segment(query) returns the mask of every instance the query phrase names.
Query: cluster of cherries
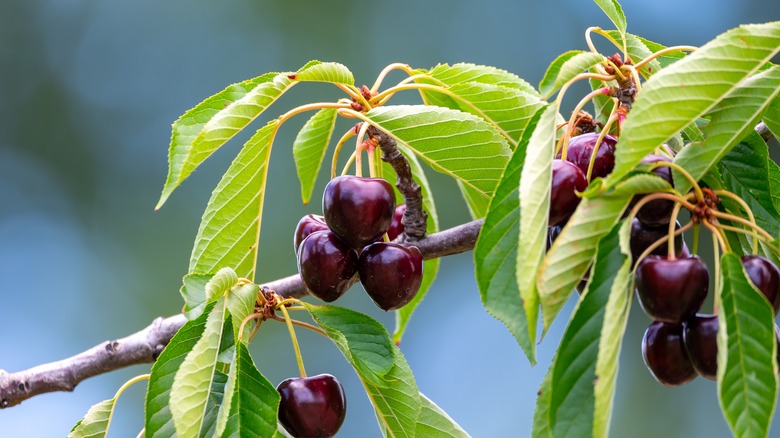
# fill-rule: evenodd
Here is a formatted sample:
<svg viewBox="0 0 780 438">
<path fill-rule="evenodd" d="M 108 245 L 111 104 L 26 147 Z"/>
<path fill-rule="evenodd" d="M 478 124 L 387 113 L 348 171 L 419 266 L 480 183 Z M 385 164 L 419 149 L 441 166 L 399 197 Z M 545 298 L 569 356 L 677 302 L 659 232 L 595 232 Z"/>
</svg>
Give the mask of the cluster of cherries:
<svg viewBox="0 0 780 438">
<path fill-rule="evenodd" d="M 396 310 L 411 301 L 419 290 L 422 278 L 423 264 L 422 255 L 417 247 L 391 242 L 404 232 L 402 218 L 406 210 L 405 205 L 395 206 L 395 194 L 391 185 L 383 179 L 342 176 L 330 180 L 323 194 L 323 216 L 309 214 L 300 220 L 295 230 L 294 241 L 300 275 L 310 294 L 326 302 L 333 302 L 342 295 L 359 279 L 366 292 L 379 307 L 385 310 Z M 342 386 L 336 378 L 328 373 L 315 376 L 288 378 L 276 387 L 281 396 L 278 419 L 288 433 L 294 437 L 308 437 L 325 438 L 334 436 L 345 420 L 346 402 Z"/>
</svg>

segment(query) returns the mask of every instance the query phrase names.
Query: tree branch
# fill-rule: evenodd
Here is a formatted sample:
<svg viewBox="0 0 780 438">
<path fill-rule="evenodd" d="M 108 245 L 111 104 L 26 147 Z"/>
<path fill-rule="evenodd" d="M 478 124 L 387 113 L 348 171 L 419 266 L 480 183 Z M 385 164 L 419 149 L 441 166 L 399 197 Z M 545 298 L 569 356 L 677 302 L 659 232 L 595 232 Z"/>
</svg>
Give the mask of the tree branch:
<svg viewBox="0 0 780 438">
<path fill-rule="evenodd" d="M 159 317 L 143 330 L 118 340 L 107 341 L 69 358 L 41 365 L 22 371 L 10 373 L 0 369 L 0 409 L 14 406 L 34 396 L 50 392 L 63 391 L 72 391 L 82 380 L 132 365 L 154 362 L 173 336 L 188 321 L 182 313 L 165 318 Z M 431 259 L 461 253 L 473 249 L 483 223 L 481 219 L 426 236 L 413 244 L 421 250 L 424 259 Z M 262 285 L 286 297 L 302 297 L 308 293 L 299 275 L 295 274 Z"/>
</svg>

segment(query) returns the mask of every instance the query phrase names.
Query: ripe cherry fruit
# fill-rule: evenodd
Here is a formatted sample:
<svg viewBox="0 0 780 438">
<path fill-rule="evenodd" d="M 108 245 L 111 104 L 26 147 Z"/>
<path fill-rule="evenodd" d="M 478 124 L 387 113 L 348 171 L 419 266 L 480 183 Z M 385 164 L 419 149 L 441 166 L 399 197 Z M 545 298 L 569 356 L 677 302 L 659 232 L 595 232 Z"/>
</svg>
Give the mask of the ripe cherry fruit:
<svg viewBox="0 0 780 438">
<path fill-rule="evenodd" d="M 660 239 L 668 234 L 668 226 L 656 227 L 652 227 L 644 224 L 637 218 L 633 218 L 630 236 L 630 247 L 632 255 L 632 260 L 636 261 L 647 248 Z M 677 235 L 674 240 L 675 256 L 681 256 L 683 247 L 683 240 L 682 235 Z M 668 254 L 668 242 L 664 242 L 649 254 L 661 256 Z M 676 222 L 676 228 L 680 229 L 680 224 Z"/>
<path fill-rule="evenodd" d="M 396 207 L 390 226 L 387 232 L 388 238 L 391 242 L 399 236 L 404 232 L 405 228 L 402 222 L 403 217 L 406 210 L 406 204 L 402 204 Z"/>
<path fill-rule="evenodd" d="M 312 295 L 326 302 L 334 301 L 346 292 L 354 283 L 354 279 L 357 272 L 357 254 L 330 231 L 317 231 L 307 236 L 301 243 L 298 253 L 298 269 L 304 284 Z"/>
<path fill-rule="evenodd" d="M 585 175 L 577 166 L 567 161 L 556 159 L 552 161 L 552 179 L 549 218 L 548 226 L 551 227 L 565 224 L 576 208 L 581 200 L 576 194 L 585 190 L 588 185 Z"/>
<path fill-rule="evenodd" d="M 294 247 L 296 252 L 298 251 L 301 242 L 310 234 L 317 231 L 324 231 L 329 229 L 325 221 L 323 216 L 312 214 L 310 214 L 303 217 L 297 224 L 294 236 Z"/>
<path fill-rule="evenodd" d="M 364 289 L 375 303 L 381 308 L 386 311 L 398 309 L 412 300 L 418 291 L 421 284 L 423 271 L 423 262 L 422 255 L 417 247 L 392 243 L 378 242 L 365 247 L 360 256 L 358 264 L 359 278 Z"/>
<path fill-rule="evenodd" d="M 668 225 L 674 206 L 674 202 L 670 200 L 660 199 L 656 199 L 645 204 L 637 213 L 636 217 L 646 225 L 660 227 L 658 226 Z M 673 181 L 671 169 L 667 166 L 659 166 L 652 169 L 652 172 L 665 180 L 673 187 Z M 672 160 L 664 156 L 651 154 L 644 157 L 641 161 L 642 164 L 652 164 L 658 162 L 670 162 Z M 639 201 L 636 197 L 634 201 Z"/>
<path fill-rule="evenodd" d="M 701 307 L 707 295 L 709 284 L 709 274 L 706 266 L 700 258 L 695 255 L 687 258 L 678 258 L 671 260 L 661 256 L 649 256 L 640 263 L 636 270 L 636 285 L 639 302 L 646 314 L 655 320 L 677 323 L 681 323 L 694 315 Z"/>
<path fill-rule="evenodd" d="M 395 194 L 391 185 L 385 179 L 371 178 L 362 178 L 348 175 L 336 177 L 327 184 L 323 196 L 323 209 L 325 221 L 332 232 L 352 248 L 358 249 L 380 238 L 389 229 L 395 210 Z"/>
<path fill-rule="evenodd" d="M 719 323 L 717 315 L 710 315 L 698 314 L 686 321 L 684 327 L 683 338 L 685 347 L 692 365 L 698 374 L 710 380 L 716 380 L 717 372 L 717 336 Z"/>
<path fill-rule="evenodd" d="M 593 151 L 600 133 L 591 132 L 572 137 L 568 143 L 566 160 L 576 165 L 587 176 L 588 169 Z M 614 167 L 614 155 L 617 139 L 610 135 L 605 135 L 600 145 L 595 158 L 591 175 L 591 179 L 599 177 L 605 177 L 611 173 Z M 561 158 L 559 153 L 556 158 Z"/>
<path fill-rule="evenodd" d="M 681 324 L 668 323 L 660 321 L 653 321 L 645 332 L 642 342 L 642 352 L 645 364 L 655 379 L 660 383 L 666 386 L 677 386 L 687 383 L 695 378 L 697 374 L 693 367 L 685 349 L 682 336 L 683 328 Z"/>
<path fill-rule="evenodd" d="M 281 399 L 278 414 L 279 421 L 292 436 L 297 438 L 307 437 L 320 438 L 333 437 L 342 425 L 346 412 L 346 402 L 343 389 L 339 381 L 333 376 L 328 373 L 315 376 L 303 378 L 290 378 L 283 381 L 277 386 L 277 391 L 281 394 Z"/>
<path fill-rule="evenodd" d="M 776 315 L 780 309 L 780 270 L 769 260 L 761 256 L 752 255 L 742 257 L 741 261 L 750 280 L 756 287 L 769 301 L 773 306 Z"/>
</svg>

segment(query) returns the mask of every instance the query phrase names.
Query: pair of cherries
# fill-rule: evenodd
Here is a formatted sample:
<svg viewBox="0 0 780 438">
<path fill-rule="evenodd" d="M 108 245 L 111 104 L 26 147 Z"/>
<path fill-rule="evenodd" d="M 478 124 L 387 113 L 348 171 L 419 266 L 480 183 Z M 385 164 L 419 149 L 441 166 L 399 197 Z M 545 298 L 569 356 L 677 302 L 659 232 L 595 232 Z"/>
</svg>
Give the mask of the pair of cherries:
<svg viewBox="0 0 780 438">
<path fill-rule="evenodd" d="M 398 309 L 413 299 L 419 289 L 422 280 L 423 266 L 422 254 L 417 247 L 384 241 L 385 233 L 391 241 L 403 233 L 402 217 L 406 206 L 395 207 L 395 194 L 391 185 L 384 179 L 341 176 L 329 181 L 323 193 L 323 216 L 308 215 L 301 219 L 296 228 L 294 240 L 300 274 L 309 292 L 316 297 L 327 302 L 335 301 L 352 286 L 358 277 L 366 292 L 379 307 L 386 311 Z"/>
</svg>

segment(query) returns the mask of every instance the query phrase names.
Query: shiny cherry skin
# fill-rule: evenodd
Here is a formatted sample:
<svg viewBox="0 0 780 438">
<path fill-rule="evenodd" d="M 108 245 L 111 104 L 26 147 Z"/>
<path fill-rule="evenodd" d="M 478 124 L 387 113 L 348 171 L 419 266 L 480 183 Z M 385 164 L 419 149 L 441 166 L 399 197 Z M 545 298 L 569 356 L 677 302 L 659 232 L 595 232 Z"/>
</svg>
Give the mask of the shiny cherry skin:
<svg viewBox="0 0 780 438">
<path fill-rule="evenodd" d="M 692 365 L 684 346 L 683 337 L 683 328 L 681 324 L 668 323 L 660 321 L 653 321 L 645 332 L 642 342 L 642 355 L 647 368 L 658 382 L 666 386 L 678 386 L 689 382 L 695 378 L 697 374 Z"/>
<path fill-rule="evenodd" d="M 323 196 L 323 209 L 325 220 L 328 226 L 341 240 L 354 249 L 358 249 L 382 237 L 389 229 L 395 210 L 395 194 L 392 186 L 386 180 L 377 178 L 364 178 L 348 175 L 336 177 L 327 184 Z"/>
<path fill-rule="evenodd" d="M 593 151 L 600 133 L 591 132 L 572 137 L 569 141 L 567 148 L 567 156 L 565 160 L 577 165 L 586 177 Z M 605 177 L 611 173 L 614 167 L 614 156 L 617 139 L 610 135 L 605 135 L 598 149 L 593 168 L 591 178 Z M 555 158 L 561 158 L 560 154 Z"/>
<path fill-rule="evenodd" d="M 551 227 L 564 225 L 579 204 L 580 199 L 576 194 L 585 190 L 588 185 L 585 175 L 577 166 L 567 161 L 556 159 L 552 161 L 552 179 L 549 218 L 548 226 Z"/>
<path fill-rule="evenodd" d="M 668 225 L 674 205 L 673 201 L 661 199 L 657 199 L 645 204 L 637 213 L 636 217 L 646 225 L 658 227 L 664 225 Z M 669 184 L 673 186 L 673 181 L 671 169 L 666 166 L 659 166 L 651 170 L 654 174 L 666 180 Z M 652 164 L 658 162 L 671 162 L 672 160 L 664 156 L 651 154 L 644 157 L 641 161 L 642 164 Z M 637 197 L 634 201 L 638 201 Z"/>
<path fill-rule="evenodd" d="M 302 241 L 310 234 L 317 231 L 325 231 L 329 229 L 325 221 L 323 216 L 313 214 L 309 214 L 300 219 L 296 227 L 294 237 L 294 247 L 296 252 L 297 252 Z"/>
<path fill-rule="evenodd" d="M 423 270 L 423 256 L 417 247 L 387 242 L 378 242 L 365 247 L 361 253 L 358 264 L 360 282 L 365 290 L 377 306 L 387 311 L 400 308 L 412 300 L 417 293 L 421 285 Z"/>
<path fill-rule="evenodd" d="M 688 320 L 684 325 L 683 338 L 685 347 L 692 365 L 698 374 L 710 380 L 716 380 L 717 372 L 717 336 L 719 323 L 717 315 L 698 314 Z"/>
<path fill-rule="evenodd" d="M 555 241 L 562 230 L 562 226 L 552 226 L 554 227 L 549 227 L 547 231 L 547 239 L 546 250 L 549 251 L 554 242 Z"/>
<path fill-rule="evenodd" d="M 303 378 L 290 378 L 283 381 L 276 387 L 281 396 L 278 414 L 279 421 L 288 433 L 294 437 L 319 438 L 333 437 L 342 425 L 346 412 L 346 401 L 342 385 L 335 377 L 329 374 L 320 375 Z"/>
<path fill-rule="evenodd" d="M 636 285 L 639 302 L 645 313 L 653 319 L 674 323 L 680 323 L 695 315 L 702 305 L 708 293 L 709 276 L 706 264 L 699 257 L 695 256 L 670 260 L 662 256 L 648 256 L 636 267 Z"/>
<path fill-rule="evenodd" d="M 776 265 L 764 257 L 755 255 L 743 256 L 741 260 L 745 270 L 749 278 L 759 291 L 761 291 L 773 306 L 775 315 L 780 311 L 780 271 Z"/>
<path fill-rule="evenodd" d="M 388 237 L 390 241 L 394 240 L 403 233 L 405 228 L 402 222 L 403 216 L 406 211 L 406 204 L 402 204 L 396 207 L 392 221 L 390 226 L 387 232 Z"/>
<path fill-rule="evenodd" d="M 647 226 L 637 218 L 633 218 L 630 236 L 630 245 L 632 256 L 634 263 L 642 253 L 655 242 L 668 234 L 668 226 L 656 227 Z M 677 235 L 674 242 L 675 254 L 678 258 L 682 255 L 683 241 L 682 235 Z M 661 256 L 667 255 L 668 251 L 668 244 L 665 242 L 654 250 L 649 254 Z M 676 229 L 680 228 L 679 222 L 676 222 Z"/>
<path fill-rule="evenodd" d="M 354 284 L 358 258 L 356 252 L 345 244 L 331 231 L 318 231 L 309 235 L 302 241 L 298 253 L 298 269 L 305 286 L 312 295 L 326 302 L 333 302 L 342 295 Z"/>
</svg>

